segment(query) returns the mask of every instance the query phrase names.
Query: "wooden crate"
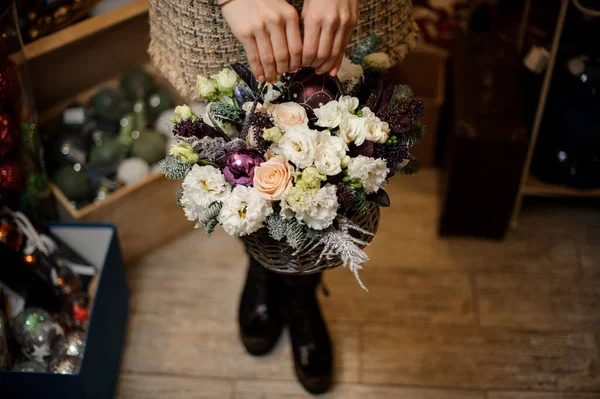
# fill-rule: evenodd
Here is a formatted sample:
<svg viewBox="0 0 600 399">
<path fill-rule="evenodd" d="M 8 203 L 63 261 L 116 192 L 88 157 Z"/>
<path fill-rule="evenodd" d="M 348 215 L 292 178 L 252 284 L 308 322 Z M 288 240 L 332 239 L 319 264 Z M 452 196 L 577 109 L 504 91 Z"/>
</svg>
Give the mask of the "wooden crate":
<svg viewBox="0 0 600 399">
<path fill-rule="evenodd" d="M 88 19 L 30 44 L 24 48 L 30 72 L 36 103 L 39 113 L 40 132 L 55 131 L 50 126 L 58 120 L 64 108 L 74 102 L 85 103 L 102 86 L 118 86 L 121 74 L 132 68 L 147 65 L 149 61 L 147 50 L 149 41 L 148 10 L 147 0 L 134 0 L 128 4 L 115 10 Z M 99 203 L 93 203 L 77 210 L 56 186 L 50 186 L 55 197 L 59 215 L 62 220 L 110 222 L 116 224 L 126 263 L 130 262 L 193 228 L 193 224 L 186 219 L 180 207 L 176 205 L 175 194 L 181 182 L 167 180 L 160 173 L 156 172 L 136 184 L 121 188 Z M 168 85 L 149 68 L 145 67 L 163 85 Z M 173 92 L 175 98 L 179 97 Z"/>
<path fill-rule="evenodd" d="M 413 90 L 415 95 L 424 101 L 425 113 L 421 121 L 426 129 L 426 135 L 410 152 L 419 159 L 422 166 L 435 166 L 435 155 L 441 109 L 445 101 L 447 52 L 433 47 L 420 46 L 407 55 L 406 59 L 400 64 L 394 67 L 391 72 L 392 77 L 395 83 L 408 84 Z"/>
</svg>

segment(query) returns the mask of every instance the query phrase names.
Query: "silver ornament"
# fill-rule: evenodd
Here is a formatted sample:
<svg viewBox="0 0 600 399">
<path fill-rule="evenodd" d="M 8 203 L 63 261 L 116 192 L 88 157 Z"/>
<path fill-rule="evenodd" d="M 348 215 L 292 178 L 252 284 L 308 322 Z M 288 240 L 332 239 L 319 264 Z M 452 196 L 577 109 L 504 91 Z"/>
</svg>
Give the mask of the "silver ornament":
<svg viewBox="0 0 600 399">
<path fill-rule="evenodd" d="M 140 158 L 130 158 L 125 160 L 119 165 L 117 173 L 117 178 L 121 181 L 126 185 L 130 185 L 142 180 L 149 175 L 150 171 L 150 167 L 146 161 Z"/>
<path fill-rule="evenodd" d="M 73 356 L 68 356 L 64 355 L 53 359 L 50 364 L 49 371 L 56 374 L 76 374 L 79 372 L 81 365 L 81 359 L 77 357 Z"/>
<path fill-rule="evenodd" d="M 42 364 L 34 361 L 28 360 L 18 363 L 14 366 L 13 371 L 24 372 L 45 372 L 47 371 L 45 365 Z"/>
<path fill-rule="evenodd" d="M 63 330 L 58 323 L 54 322 L 49 314 L 44 310 L 37 308 L 26 308 L 14 319 L 13 329 L 15 337 L 18 342 L 21 346 L 22 352 L 30 359 L 42 363 L 48 360 L 51 354 L 51 349 L 60 337 L 64 336 Z"/>
<path fill-rule="evenodd" d="M 67 334 L 65 338 L 60 340 L 56 346 L 54 353 L 56 358 L 63 356 L 68 356 L 82 358 L 85 349 L 86 339 L 86 335 L 84 331 L 75 330 Z"/>
</svg>

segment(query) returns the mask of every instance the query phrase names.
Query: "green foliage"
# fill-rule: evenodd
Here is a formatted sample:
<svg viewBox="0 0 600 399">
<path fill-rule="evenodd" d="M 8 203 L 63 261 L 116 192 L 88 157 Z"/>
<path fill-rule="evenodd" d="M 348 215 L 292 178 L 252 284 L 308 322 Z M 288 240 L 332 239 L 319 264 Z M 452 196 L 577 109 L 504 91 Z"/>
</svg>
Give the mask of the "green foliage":
<svg viewBox="0 0 600 399">
<path fill-rule="evenodd" d="M 179 161 L 177 157 L 171 156 L 167 156 L 164 160 L 160 161 L 159 166 L 160 171 L 169 179 L 174 180 L 179 180 L 184 179 L 187 174 L 193 165 L 189 164 L 184 164 Z"/>
<path fill-rule="evenodd" d="M 403 135 L 403 138 L 409 148 L 411 148 L 415 145 L 424 137 L 425 133 L 425 127 L 418 121 L 413 121 L 413 122 L 408 132 Z"/>
<path fill-rule="evenodd" d="M 218 225 L 218 217 L 221 211 L 222 207 L 222 202 L 214 202 L 209 205 L 209 207 L 200 215 L 199 219 L 200 223 L 205 226 L 205 230 L 206 234 L 211 234 Z"/>
<path fill-rule="evenodd" d="M 228 104 L 223 102 L 213 102 L 210 107 L 210 111 L 213 116 L 219 120 L 226 123 L 231 123 L 239 125 L 243 124 L 244 118 L 244 111 L 235 105 Z"/>
<path fill-rule="evenodd" d="M 307 233 L 309 229 L 306 225 L 302 224 L 294 217 L 285 218 L 277 214 L 271 214 L 267 220 L 267 226 L 271 237 L 276 240 L 281 241 L 284 237 L 287 242 L 292 248 L 297 249 L 301 247 L 305 242 L 307 238 Z"/>
<path fill-rule="evenodd" d="M 343 196 L 343 198 L 340 198 L 347 210 L 356 210 L 360 214 L 364 214 L 368 210 L 369 206 L 366 193 L 363 186 L 357 183 L 350 180 L 348 182 L 344 182 L 339 185 L 338 194 L 339 196 Z"/>
<path fill-rule="evenodd" d="M 175 195 L 176 197 L 176 201 L 178 206 L 183 207 L 183 205 L 181 201 L 183 196 L 183 189 L 181 188 L 179 189 L 178 189 Z"/>
<path fill-rule="evenodd" d="M 405 167 L 400 170 L 400 173 L 406 175 L 411 175 L 417 173 L 420 168 L 420 164 L 416 157 L 409 155 L 409 162 Z"/>
</svg>

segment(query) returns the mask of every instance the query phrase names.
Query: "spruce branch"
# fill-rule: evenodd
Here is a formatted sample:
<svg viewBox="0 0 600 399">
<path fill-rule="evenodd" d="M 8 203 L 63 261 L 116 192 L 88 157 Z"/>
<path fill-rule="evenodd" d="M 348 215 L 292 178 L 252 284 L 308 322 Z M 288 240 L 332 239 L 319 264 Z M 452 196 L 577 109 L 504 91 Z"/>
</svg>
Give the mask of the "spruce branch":
<svg viewBox="0 0 600 399">
<path fill-rule="evenodd" d="M 199 220 L 200 224 L 204 226 L 206 234 L 211 234 L 218 225 L 218 217 L 221 211 L 222 207 L 222 203 L 215 201 L 208 206 L 199 216 Z"/>
<path fill-rule="evenodd" d="M 170 155 L 166 157 L 166 158 L 159 162 L 159 170 L 164 174 L 166 178 L 173 180 L 179 180 L 184 179 L 187 174 L 193 165 L 189 164 L 184 164 L 179 161 L 177 157 Z"/>
<path fill-rule="evenodd" d="M 213 116 L 222 122 L 226 123 L 230 123 L 238 125 L 242 125 L 244 118 L 244 111 L 236 106 L 222 102 L 216 102 L 211 105 L 210 110 Z"/>
</svg>

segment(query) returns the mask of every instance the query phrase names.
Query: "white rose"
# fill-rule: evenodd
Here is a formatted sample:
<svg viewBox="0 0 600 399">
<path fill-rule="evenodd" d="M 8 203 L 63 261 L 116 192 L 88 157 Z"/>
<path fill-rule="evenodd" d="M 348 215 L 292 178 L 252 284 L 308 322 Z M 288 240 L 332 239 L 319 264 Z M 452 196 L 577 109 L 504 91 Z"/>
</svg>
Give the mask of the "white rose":
<svg viewBox="0 0 600 399">
<path fill-rule="evenodd" d="M 354 142 L 356 146 L 363 144 L 367 136 L 367 129 L 365 125 L 366 119 L 351 114 L 341 121 L 337 134 L 344 142 L 348 144 Z"/>
<path fill-rule="evenodd" d="M 348 168 L 348 173 L 349 177 L 356 179 L 363 185 L 367 193 L 372 193 L 377 191 L 382 187 L 389 172 L 385 160 L 372 158 L 363 156 L 354 157 Z"/>
<path fill-rule="evenodd" d="M 229 68 L 225 68 L 218 73 L 210 77 L 215 81 L 218 88 L 222 93 L 226 93 L 230 95 L 233 93 L 233 90 L 237 82 L 238 78 L 237 74 Z"/>
<path fill-rule="evenodd" d="M 238 185 L 231 192 L 223 202 L 223 206 L 219 215 L 218 220 L 222 225 L 226 233 L 235 236 L 242 236 L 252 234 L 262 227 L 267 218 L 273 211 L 267 200 L 263 199 L 254 188 Z"/>
<path fill-rule="evenodd" d="M 308 119 L 305 108 L 295 102 L 288 102 L 286 103 L 278 104 L 270 106 L 269 111 L 276 126 L 277 126 L 284 132 L 291 128 L 298 126 L 308 126 Z"/>
<path fill-rule="evenodd" d="M 366 135 L 366 139 L 373 142 L 380 144 L 384 144 L 388 140 L 390 131 L 389 124 L 386 122 L 381 122 L 378 117 L 376 120 L 367 120 L 365 124 L 367 133 Z"/>
<path fill-rule="evenodd" d="M 216 83 L 214 80 L 205 78 L 206 77 L 197 74 L 197 81 L 196 86 L 198 93 L 200 96 L 209 100 L 213 100 L 216 96 Z"/>
<path fill-rule="evenodd" d="M 354 111 L 358 108 L 359 104 L 359 99 L 355 97 L 347 96 L 342 96 L 339 101 L 340 109 L 344 111 L 349 113 Z"/>
<path fill-rule="evenodd" d="M 297 168 L 302 169 L 309 167 L 313 164 L 319 139 L 319 132 L 310 129 L 306 126 L 296 126 L 287 130 L 277 145 L 276 150 L 288 160 L 293 163 Z"/>
<path fill-rule="evenodd" d="M 343 117 L 343 112 L 338 101 L 331 101 L 317 109 L 313 110 L 318 119 L 316 123 L 319 126 L 332 129 L 338 127 Z"/>
<path fill-rule="evenodd" d="M 346 145 L 342 140 L 342 139 L 336 136 L 331 136 L 328 131 L 321 133 L 322 135 L 316 151 L 314 164 L 318 171 L 329 176 L 334 176 L 342 172 L 342 160 L 346 155 Z"/>
<path fill-rule="evenodd" d="M 197 220 L 202 212 L 212 203 L 216 201 L 219 202 L 224 200 L 231 190 L 231 186 L 226 181 L 223 174 L 217 169 L 211 166 L 204 166 L 194 165 L 183 181 L 181 202 L 185 213 L 189 220 Z"/>
</svg>

